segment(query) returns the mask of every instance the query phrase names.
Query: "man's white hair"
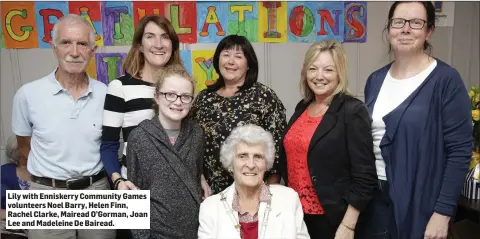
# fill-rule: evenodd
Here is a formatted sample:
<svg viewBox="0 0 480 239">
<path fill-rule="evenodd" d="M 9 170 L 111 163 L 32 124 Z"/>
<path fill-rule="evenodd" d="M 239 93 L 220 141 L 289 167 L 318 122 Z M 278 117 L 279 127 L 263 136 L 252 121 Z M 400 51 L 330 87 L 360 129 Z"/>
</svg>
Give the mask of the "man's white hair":
<svg viewBox="0 0 480 239">
<path fill-rule="evenodd" d="M 275 146 L 274 141 L 272 135 L 261 127 L 253 124 L 249 124 L 242 126 L 236 127 L 230 134 L 225 141 L 221 147 L 220 154 L 220 161 L 225 169 L 230 168 L 233 160 L 236 156 L 236 148 L 239 143 L 245 143 L 249 145 L 264 144 L 264 156 L 267 166 L 267 170 L 273 167 L 275 156 Z"/>
<path fill-rule="evenodd" d="M 15 164 L 18 165 L 20 157 L 21 156 L 20 153 L 16 136 L 11 136 L 7 141 L 6 145 L 6 149 L 5 151 L 7 158 L 10 162 Z"/>
<path fill-rule="evenodd" d="M 82 24 L 88 27 L 89 31 L 89 38 L 91 47 L 95 47 L 95 33 L 93 28 L 91 24 L 84 18 L 78 15 L 74 14 L 69 14 L 59 19 L 55 24 L 53 28 L 52 38 L 53 40 L 53 44 L 56 46 L 58 42 L 59 33 L 59 29 L 62 24 L 68 24 L 66 25 L 75 24 Z"/>
</svg>

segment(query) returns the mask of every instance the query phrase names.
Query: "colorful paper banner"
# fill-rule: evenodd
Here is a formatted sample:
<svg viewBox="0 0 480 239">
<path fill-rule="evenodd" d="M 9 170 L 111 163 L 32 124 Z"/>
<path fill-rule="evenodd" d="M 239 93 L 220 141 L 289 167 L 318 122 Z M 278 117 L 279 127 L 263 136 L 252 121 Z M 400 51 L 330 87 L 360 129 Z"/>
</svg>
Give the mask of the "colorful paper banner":
<svg viewBox="0 0 480 239">
<path fill-rule="evenodd" d="M 315 30 L 316 15 L 314 11 L 317 4 L 316 2 L 287 2 L 288 22 L 288 42 L 314 42 L 316 37 Z"/>
<path fill-rule="evenodd" d="M 366 42 L 366 37 L 367 35 L 366 31 L 367 21 L 367 6 L 366 2 L 345 2 L 345 9 L 344 13 L 345 17 L 344 34 L 344 42 L 358 42 L 362 43 Z"/>
<path fill-rule="evenodd" d="M 51 40 L 53 26 L 59 18 L 69 13 L 75 13 L 87 19 L 95 30 L 95 41 L 98 46 L 126 46 L 131 45 L 134 32 L 134 27 L 143 16 L 154 14 L 163 15 L 170 20 L 181 42 L 185 44 L 198 43 L 217 43 L 226 36 L 232 34 L 244 35 L 252 42 L 313 42 L 323 39 L 335 39 L 342 42 L 366 42 L 367 20 L 367 3 L 363 1 L 357 2 L 335 2 L 309 1 L 297 2 L 275 1 L 246 2 L 242 1 L 231 2 L 225 1 L 221 2 L 169 1 L 160 2 L 148 1 L 107 1 L 15 2 L 4 1 L 0 3 L 1 11 L 2 33 L 4 40 L 4 47 L 9 49 L 32 48 L 47 48 Z"/>
<path fill-rule="evenodd" d="M 5 48 L 15 49 L 28 48 L 38 48 L 38 34 L 35 15 L 35 2 L 1 2 L 0 5 L 2 21 L 2 30 L 4 38 Z"/>
<path fill-rule="evenodd" d="M 4 40 L 3 31 L 0 31 L 0 49 L 4 48 Z M 2 19 L 0 19 L 0 25 L 4 25 L 2 23 Z"/>
<path fill-rule="evenodd" d="M 104 40 L 104 46 L 112 46 L 131 45 L 133 37 L 134 30 L 133 25 L 133 17 L 132 2 L 118 2 L 109 1 L 105 2 L 102 2 L 102 24 Z"/>
<path fill-rule="evenodd" d="M 258 42 L 258 6 L 257 2 L 228 2 L 228 35 L 235 35 L 233 34 L 244 36 L 251 42 Z"/>
<path fill-rule="evenodd" d="M 270 1 L 259 2 L 259 34 L 258 38 L 260 42 L 287 42 L 287 3 L 278 1 L 274 2 Z"/>
<path fill-rule="evenodd" d="M 122 69 L 122 65 L 123 61 L 126 56 L 126 53 L 96 53 L 95 62 L 96 60 L 96 70 L 97 80 L 98 80 L 108 85 L 109 82 L 118 77 L 123 75 Z M 94 73 L 90 72 L 91 75 L 96 74 Z"/>
<path fill-rule="evenodd" d="M 90 23 L 93 28 L 95 32 L 95 42 L 97 46 L 103 46 L 103 34 L 102 21 L 101 2 L 90 2 L 86 1 L 82 2 L 78 1 L 69 2 L 69 12 L 75 14 L 79 15 L 86 19 Z"/>
<path fill-rule="evenodd" d="M 39 48 L 50 48 L 50 42 L 52 41 L 53 33 L 53 29 L 54 25 L 59 19 L 68 14 L 68 3 L 65 1 L 59 1 L 57 2 L 35 2 L 36 18 L 36 24 L 38 31 L 38 40 Z"/>
<path fill-rule="evenodd" d="M 195 94 L 206 88 L 207 86 L 213 84 L 218 79 L 218 75 L 213 66 L 213 57 L 215 50 L 181 50 L 180 53 L 182 61 L 188 73 L 193 76 L 196 82 L 195 87 Z M 98 80 L 108 85 L 109 82 L 125 73 L 122 70 L 122 65 L 127 53 L 96 53 L 96 57 L 92 60 L 87 68 L 87 72 L 89 76 Z"/>
<path fill-rule="evenodd" d="M 180 56 L 184 66 L 189 74 L 191 75 L 193 74 L 192 65 L 192 58 L 191 51 L 187 50 L 181 50 L 180 52 Z"/>
<path fill-rule="evenodd" d="M 198 35 L 197 35 L 199 43 L 218 42 L 226 36 L 228 31 L 228 14 L 226 14 L 228 10 L 228 3 L 222 2 L 197 2 L 197 31 Z"/>
<path fill-rule="evenodd" d="M 191 60 L 193 67 L 193 75 L 196 80 L 195 94 L 204 89 L 208 86 L 214 83 L 219 77 L 217 73 L 214 68 L 213 62 L 213 58 L 215 50 L 195 50 L 191 52 L 192 57 Z"/>
</svg>

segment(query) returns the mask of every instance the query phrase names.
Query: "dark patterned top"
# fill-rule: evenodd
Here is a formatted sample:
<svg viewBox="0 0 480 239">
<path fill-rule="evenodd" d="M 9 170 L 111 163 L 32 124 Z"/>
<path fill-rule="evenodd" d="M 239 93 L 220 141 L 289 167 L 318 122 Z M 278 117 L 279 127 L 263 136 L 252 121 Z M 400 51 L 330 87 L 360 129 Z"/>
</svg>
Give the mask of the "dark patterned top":
<svg viewBox="0 0 480 239">
<path fill-rule="evenodd" d="M 204 159 L 204 176 L 209 184 L 214 194 L 219 193 L 225 189 L 233 183 L 233 178 L 229 172 L 221 165 L 219 158 L 220 148 L 224 141 L 235 127 L 251 123 L 260 126 L 271 133 L 274 139 L 276 146 L 276 151 L 278 151 L 284 129 L 286 125 L 286 111 L 282 103 L 273 90 L 262 84 L 257 82 L 250 88 L 242 91 L 231 97 L 224 97 L 219 95 L 215 92 L 211 92 L 204 90 L 200 92 L 193 103 L 192 114 L 204 130 L 206 141 Z M 278 160 L 278 152 L 275 159 Z"/>
</svg>

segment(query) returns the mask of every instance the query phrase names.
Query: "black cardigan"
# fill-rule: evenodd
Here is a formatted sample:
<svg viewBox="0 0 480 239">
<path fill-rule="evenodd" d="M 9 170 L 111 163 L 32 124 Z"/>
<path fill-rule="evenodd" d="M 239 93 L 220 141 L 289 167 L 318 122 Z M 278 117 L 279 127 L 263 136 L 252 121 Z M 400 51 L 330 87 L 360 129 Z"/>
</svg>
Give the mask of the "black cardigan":
<svg viewBox="0 0 480 239">
<path fill-rule="evenodd" d="M 359 100 L 343 93 L 335 95 L 327 111 L 312 137 L 308 150 L 307 162 L 312 182 L 318 197 L 327 217 L 333 226 L 338 227 L 349 204 L 360 211 L 365 208 L 372 197 L 377 183 L 377 176 L 375 164 L 375 157 L 373 151 L 373 139 L 371 131 L 371 122 L 368 110 L 365 104 Z M 282 142 L 279 154 L 280 158 L 275 166 L 288 186 L 286 153 Z M 289 122 L 284 134 L 290 129 L 293 124 L 306 109 L 310 102 L 306 103 L 302 100 L 297 105 L 294 113 Z"/>
</svg>

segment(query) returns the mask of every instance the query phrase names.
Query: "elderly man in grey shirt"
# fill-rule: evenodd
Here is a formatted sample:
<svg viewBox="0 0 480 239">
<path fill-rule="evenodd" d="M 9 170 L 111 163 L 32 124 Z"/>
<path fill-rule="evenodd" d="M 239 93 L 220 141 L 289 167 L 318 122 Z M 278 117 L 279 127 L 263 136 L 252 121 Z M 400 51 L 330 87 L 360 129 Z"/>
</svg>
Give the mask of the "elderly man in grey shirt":
<svg viewBox="0 0 480 239">
<path fill-rule="evenodd" d="M 53 40 L 50 44 L 60 65 L 52 73 L 40 79 L 24 85 L 16 92 L 13 105 L 12 130 L 17 137 L 20 151 L 24 156 L 28 157 L 27 168 L 32 176 L 32 180 L 30 190 L 105 190 L 109 189 L 109 184 L 100 159 L 100 142 L 102 130 L 102 114 L 107 88 L 104 84 L 89 77 L 85 72 L 90 60 L 94 56 L 96 48 L 94 40 L 94 32 L 88 21 L 77 15 L 72 14 L 59 19 L 53 28 Z M 29 238 L 38 239 L 69 239 L 73 238 L 90 239 L 115 239 L 115 230 L 108 229 L 90 230 L 69 230 L 63 229 L 47 230 L 28 230 Z"/>
</svg>

